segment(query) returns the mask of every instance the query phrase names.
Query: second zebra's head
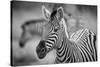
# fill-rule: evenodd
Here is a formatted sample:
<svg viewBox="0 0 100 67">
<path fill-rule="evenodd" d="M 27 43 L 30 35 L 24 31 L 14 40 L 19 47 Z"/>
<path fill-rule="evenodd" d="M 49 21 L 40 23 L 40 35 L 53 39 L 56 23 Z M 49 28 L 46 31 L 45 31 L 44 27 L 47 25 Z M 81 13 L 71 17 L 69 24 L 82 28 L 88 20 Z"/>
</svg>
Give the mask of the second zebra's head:
<svg viewBox="0 0 100 67">
<path fill-rule="evenodd" d="M 48 21 L 43 27 L 43 34 L 41 40 L 36 48 L 36 52 L 39 59 L 42 59 L 46 57 L 44 56 L 48 55 L 46 54 L 57 47 L 59 45 L 56 43 L 60 43 L 61 37 L 63 35 L 61 35 L 65 29 L 64 28 L 64 23 L 63 25 L 64 19 L 64 12 L 62 7 L 60 7 L 55 10 L 51 12 L 48 10 L 43 6 L 42 8 L 43 14 L 43 16 L 46 18 L 44 19 Z"/>
</svg>

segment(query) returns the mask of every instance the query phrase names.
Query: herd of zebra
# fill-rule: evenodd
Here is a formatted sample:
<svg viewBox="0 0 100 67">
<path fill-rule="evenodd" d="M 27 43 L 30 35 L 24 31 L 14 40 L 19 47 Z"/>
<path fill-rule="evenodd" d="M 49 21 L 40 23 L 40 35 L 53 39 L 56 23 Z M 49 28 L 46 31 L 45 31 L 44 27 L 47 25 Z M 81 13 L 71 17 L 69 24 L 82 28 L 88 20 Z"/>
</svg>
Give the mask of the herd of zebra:
<svg viewBox="0 0 100 67">
<path fill-rule="evenodd" d="M 81 62 L 96 61 L 97 61 L 97 51 L 96 38 L 96 34 L 90 30 L 86 28 L 85 29 L 81 29 L 75 32 L 70 36 L 69 35 L 67 31 L 67 26 L 65 25 L 66 23 L 64 16 L 64 12 L 62 7 L 60 7 L 51 12 L 43 6 L 42 8 L 43 14 L 45 18 L 45 21 L 42 20 L 43 22 L 47 22 L 48 23 L 40 24 L 42 32 L 41 33 L 42 37 L 41 40 L 36 48 L 36 53 L 39 59 L 44 59 L 48 53 L 54 49 L 56 50 L 56 56 L 54 64 L 55 63 L 66 63 Z M 23 47 L 25 43 L 28 39 L 25 34 L 25 32 L 23 32 L 22 36 L 19 43 L 20 46 Z M 24 23 L 23 30 L 25 25 Z M 41 23 L 41 20 L 40 21 Z"/>
</svg>

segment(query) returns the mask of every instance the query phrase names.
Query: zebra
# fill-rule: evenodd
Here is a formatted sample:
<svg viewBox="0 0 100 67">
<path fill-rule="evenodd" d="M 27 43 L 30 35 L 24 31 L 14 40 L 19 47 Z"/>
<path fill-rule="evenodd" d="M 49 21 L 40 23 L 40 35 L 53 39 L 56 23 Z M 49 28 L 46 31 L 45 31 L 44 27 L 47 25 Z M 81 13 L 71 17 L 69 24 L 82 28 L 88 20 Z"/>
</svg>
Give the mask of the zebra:
<svg viewBox="0 0 100 67">
<path fill-rule="evenodd" d="M 40 35 L 41 37 L 42 33 L 42 26 L 45 24 L 46 20 L 45 20 L 41 18 L 42 19 L 37 19 L 31 20 L 24 22 L 21 26 L 22 33 L 19 41 L 19 45 L 21 48 L 25 48 L 24 47 L 26 43 L 27 42 L 31 39 L 32 39 L 35 34 Z"/>
<path fill-rule="evenodd" d="M 66 63 L 81 62 L 97 61 L 97 53 L 96 38 L 96 34 L 92 31 L 86 28 L 82 29 L 79 30 L 74 33 L 69 37 L 67 30 L 67 26 L 65 25 L 64 14 L 63 7 L 60 7 L 50 13 L 51 12 L 47 10 L 45 6 L 42 6 L 42 8 L 43 14 L 45 18 L 48 22 L 42 27 L 44 27 L 43 30 L 43 35 L 41 39 L 41 40 L 36 48 L 37 57 L 40 59 L 44 59 L 48 53 L 54 49 L 56 50 L 56 56 L 54 64 L 55 63 Z"/>
</svg>

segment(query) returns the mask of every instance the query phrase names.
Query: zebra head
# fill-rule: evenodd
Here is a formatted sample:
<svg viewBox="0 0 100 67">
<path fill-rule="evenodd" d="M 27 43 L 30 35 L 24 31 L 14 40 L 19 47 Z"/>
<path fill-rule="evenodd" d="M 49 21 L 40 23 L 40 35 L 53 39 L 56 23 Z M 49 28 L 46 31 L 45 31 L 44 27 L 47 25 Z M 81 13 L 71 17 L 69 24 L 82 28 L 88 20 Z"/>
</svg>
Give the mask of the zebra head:
<svg viewBox="0 0 100 67">
<path fill-rule="evenodd" d="M 61 39 L 61 35 L 63 32 L 65 30 L 63 25 L 62 22 L 64 22 L 64 18 L 63 9 L 64 8 L 60 7 L 50 13 L 50 11 L 49 11 L 43 6 L 42 8 L 43 14 L 45 18 L 48 22 L 44 25 L 43 30 L 43 35 L 41 39 L 41 40 L 36 48 L 36 52 L 39 59 L 41 59 L 45 58 L 46 54 L 58 46 L 57 42 L 58 44 L 60 41 L 59 40 Z"/>
</svg>

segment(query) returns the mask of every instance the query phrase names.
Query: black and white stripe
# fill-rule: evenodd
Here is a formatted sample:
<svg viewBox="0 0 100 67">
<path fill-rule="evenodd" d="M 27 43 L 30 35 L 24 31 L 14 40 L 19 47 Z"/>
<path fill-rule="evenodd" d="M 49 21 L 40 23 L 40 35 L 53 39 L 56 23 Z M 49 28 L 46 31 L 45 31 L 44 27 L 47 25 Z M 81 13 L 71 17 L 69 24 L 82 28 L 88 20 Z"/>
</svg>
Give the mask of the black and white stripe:
<svg viewBox="0 0 100 67">
<path fill-rule="evenodd" d="M 63 12 L 64 12 L 62 7 L 57 8 L 59 9 L 53 11 L 50 16 L 48 24 L 49 22 L 51 25 L 51 27 L 49 29 L 51 30 L 45 30 L 50 32 L 44 32 L 49 34 L 48 35 L 45 39 L 46 39 L 45 42 L 48 52 L 50 52 L 48 51 L 54 48 L 53 46 L 57 46 L 56 49 L 56 56 L 57 54 L 55 61 L 55 63 L 65 63 L 80 62 L 84 62 L 93 61 L 97 61 L 97 51 L 96 40 L 96 36 L 93 32 L 88 29 L 81 29 L 71 35 L 70 39 L 67 34 L 68 34 L 66 23 L 65 21 Z M 45 15 L 48 13 L 49 14 L 48 12 L 46 14 L 45 12 L 48 10 L 43 9 L 46 11 L 44 11 Z M 48 27 L 44 27 L 47 28 L 48 28 Z"/>
<path fill-rule="evenodd" d="M 96 35 L 91 31 L 87 29 L 83 29 L 79 31 L 72 36 L 76 38 L 75 40 L 73 37 L 74 41 L 72 41 L 68 39 L 65 37 L 64 36 L 62 42 L 59 47 L 58 49 L 57 47 L 57 51 L 56 54 L 57 52 L 57 56 L 55 62 L 56 63 L 64 63 L 79 62 L 84 62 L 93 61 L 97 61 L 97 54 L 96 39 Z M 78 36 L 77 34 L 78 32 Z M 76 43 L 75 41 L 76 39 Z"/>
<path fill-rule="evenodd" d="M 63 35 L 62 39 L 63 39 L 59 47 L 57 49 L 56 47 L 56 52 L 57 56 L 55 60 L 55 63 L 64 63 L 79 62 L 84 62 L 93 61 L 97 61 L 97 54 L 96 39 L 96 35 L 91 31 L 87 29 L 83 29 L 81 30 L 80 30 L 75 33 L 74 32 L 74 36 L 73 34 L 69 40 L 66 36 L 67 35 Z M 46 46 L 48 50 L 52 48 L 54 45 L 55 47 L 58 37 L 59 36 L 55 33 L 51 33 L 48 37 L 48 39 L 46 41 Z"/>
<path fill-rule="evenodd" d="M 51 33 L 48 37 L 48 39 L 46 41 L 46 46 L 48 50 L 50 49 L 55 45 L 58 38 L 58 35 L 55 33 Z"/>
</svg>

